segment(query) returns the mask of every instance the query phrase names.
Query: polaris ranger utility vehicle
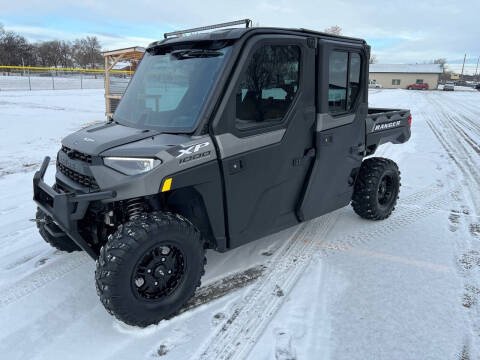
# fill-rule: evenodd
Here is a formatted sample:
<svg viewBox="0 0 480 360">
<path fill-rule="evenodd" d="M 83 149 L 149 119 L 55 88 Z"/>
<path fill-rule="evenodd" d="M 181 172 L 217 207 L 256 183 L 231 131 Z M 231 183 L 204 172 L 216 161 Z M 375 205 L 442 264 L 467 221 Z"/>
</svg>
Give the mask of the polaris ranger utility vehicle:
<svg viewBox="0 0 480 360">
<path fill-rule="evenodd" d="M 42 181 L 49 161 L 48 156 L 34 177 L 34 199 L 38 205 L 37 224 L 42 238 L 58 249 L 66 251 L 85 250 L 96 262 L 95 281 L 100 298 L 107 311 L 126 323 L 145 327 L 172 316 L 193 296 L 204 271 L 206 248 L 223 252 L 352 203 L 355 212 L 365 219 L 381 220 L 389 217 L 396 203 L 400 185 L 400 173 L 394 161 L 369 156 L 383 143 L 404 143 L 410 138 L 410 110 L 368 109 L 368 81 L 369 47 L 364 40 L 321 33 L 303 29 L 251 28 L 247 19 L 245 28 L 232 28 L 185 36 L 176 35 L 230 25 L 237 22 L 164 35 L 166 39 L 150 44 L 113 117 L 104 123 L 90 126 L 66 137 L 57 156 L 55 184 L 51 187 Z"/>
</svg>

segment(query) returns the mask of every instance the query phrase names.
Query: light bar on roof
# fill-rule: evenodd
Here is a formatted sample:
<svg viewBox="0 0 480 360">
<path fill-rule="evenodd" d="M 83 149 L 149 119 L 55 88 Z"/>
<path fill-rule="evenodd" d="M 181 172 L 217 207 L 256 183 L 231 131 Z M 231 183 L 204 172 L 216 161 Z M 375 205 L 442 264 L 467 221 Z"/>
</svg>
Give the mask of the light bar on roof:
<svg viewBox="0 0 480 360">
<path fill-rule="evenodd" d="M 204 31 L 208 30 L 221 28 L 230 26 L 239 25 L 245 24 L 246 28 L 250 27 L 252 23 L 252 20 L 248 19 L 244 19 L 240 20 L 229 22 L 222 23 L 206 26 L 189 29 L 177 31 L 172 32 L 163 34 L 165 39 L 169 37 L 190 33 Z"/>
</svg>

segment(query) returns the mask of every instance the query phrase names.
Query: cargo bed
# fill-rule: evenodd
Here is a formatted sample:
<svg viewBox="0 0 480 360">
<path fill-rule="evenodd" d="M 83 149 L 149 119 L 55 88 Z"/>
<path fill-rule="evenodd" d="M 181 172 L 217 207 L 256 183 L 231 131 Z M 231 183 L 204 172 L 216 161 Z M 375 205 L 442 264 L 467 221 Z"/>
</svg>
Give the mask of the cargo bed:
<svg viewBox="0 0 480 360">
<path fill-rule="evenodd" d="M 412 119 L 410 110 L 402 109 L 370 108 L 369 107 L 366 119 L 366 155 L 370 155 L 374 153 L 379 145 L 390 142 L 395 144 L 404 143 L 410 138 L 411 132 L 411 121 Z"/>
</svg>

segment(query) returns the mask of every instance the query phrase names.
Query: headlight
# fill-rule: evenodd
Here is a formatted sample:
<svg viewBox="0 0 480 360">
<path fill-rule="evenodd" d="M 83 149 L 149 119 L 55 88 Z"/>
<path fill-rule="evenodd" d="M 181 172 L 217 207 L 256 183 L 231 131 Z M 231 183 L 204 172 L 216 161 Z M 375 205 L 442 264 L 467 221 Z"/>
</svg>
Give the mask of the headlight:
<svg viewBox="0 0 480 360">
<path fill-rule="evenodd" d="M 105 157 L 103 160 L 105 165 L 124 174 L 129 175 L 134 175 L 144 173 L 149 171 L 153 169 L 162 163 L 162 161 L 158 159 L 148 158 L 139 158 L 117 157 Z"/>
</svg>

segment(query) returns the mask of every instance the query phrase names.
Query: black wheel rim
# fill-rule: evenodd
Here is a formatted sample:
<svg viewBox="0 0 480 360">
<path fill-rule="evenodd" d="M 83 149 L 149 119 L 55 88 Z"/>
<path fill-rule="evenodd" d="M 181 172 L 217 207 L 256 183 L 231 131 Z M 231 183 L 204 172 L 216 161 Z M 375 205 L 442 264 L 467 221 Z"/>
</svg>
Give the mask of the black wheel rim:
<svg viewBox="0 0 480 360">
<path fill-rule="evenodd" d="M 378 203 L 382 206 L 386 206 L 390 204 L 394 197 L 395 190 L 395 186 L 393 177 L 389 175 L 384 175 L 381 179 L 379 184 L 378 191 L 378 197 L 377 195 Z"/>
<path fill-rule="evenodd" d="M 180 284 L 185 273 L 185 264 L 183 252 L 176 246 L 169 244 L 162 244 L 152 248 L 145 253 L 137 265 L 132 278 L 133 288 L 140 298 L 151 300 L 157 300 L 165 297 L 171 295 Z"/>
</svg>

